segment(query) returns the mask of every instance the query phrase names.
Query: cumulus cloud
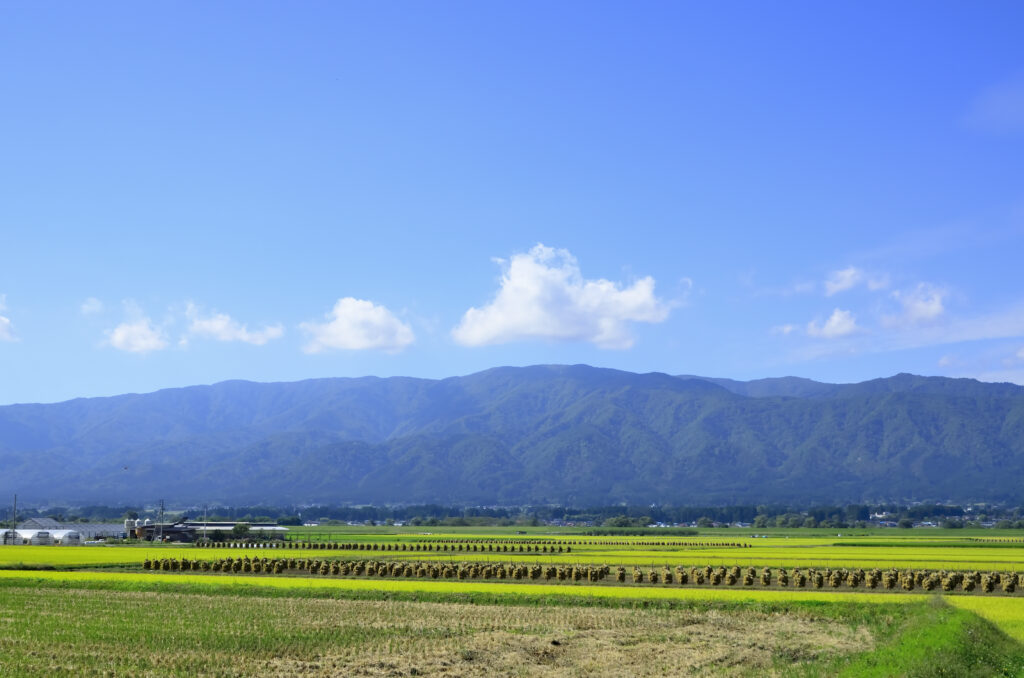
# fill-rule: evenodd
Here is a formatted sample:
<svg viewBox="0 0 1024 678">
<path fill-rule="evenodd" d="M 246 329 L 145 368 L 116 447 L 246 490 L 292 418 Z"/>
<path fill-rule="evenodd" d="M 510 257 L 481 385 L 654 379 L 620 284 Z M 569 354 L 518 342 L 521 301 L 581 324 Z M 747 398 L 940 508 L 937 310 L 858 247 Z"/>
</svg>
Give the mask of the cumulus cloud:
<svg viewBox="0 0 1024 678">
<path fill-rule="evenodd" d="M 251 331 L 243 324 L 239 323 L 226 314 L 216 313 L 204 317 L 194 304 L 189 303 L 186 308 L 186 315 L 190 321 L 188 332 L 191 335 L 210 338 L 223 342 L 238 341 L 260 346 L 283 335 L 285 329 L 280 325 L 268 325 L 259 330 Z"/>
<path fill-rule="evenodd" d="M 95 297 L 89 297 L 80 305 L 80 313 L 83 315 L 92 315 L 100 313 L 104 310 L 104 305 L 102 301 Z"/>
<path fill-rule="evenodd" d="M 655 279 L 646 276 L 627 287 L 604 279 L 587 280 L 582 277 L 577 261 L 569 251 L 538 244 L 527 253 L 514 255 L 504 266 L 500 287 L 494 299 L 484 307 L 467 309 L 459 325 L 452 330 L 452 337 L 461 345 L 476 346 L 532 339 L 573 340 L 590 342 L 602 348 L 628 349 L 634 342 L 627 326 L 632 322 L 658 323 L 667 318 L 671 306 L 654 296 Z"/>
<path fill-rule="evenodd" d="M 903 351 L 933 346 L 945 346 L 977 341 L 1010 340 L 1015 348 L 1024 334 L 1024 299 L 1015 304 L 982 314 L 959 318 L 946 310 L 932 322 L 911 323 L 902 321 L 903 315 L 881 316 L 881 326 L 875 331 L 865 332 L 858 326 L 857 337 L 841 342 L 810 342 L 795 349 L 792 358 L 796 360 L 811 360 L 834 354 L 839 350 L 845 352 L 879 353 L 893 351 Z M 1009 350 L 1009 355 L 1017 354 L 1024 360 L 1024 348 L 1018 349 Z M 814 328 L 821 330 L 821 326 L 816 323 Z"/>
<path fill-rule="evenodd" d="M 338 300 L 332 310 L 325 315 L 326 321 L 322 323 L 308 322 L 300 324 L 300 328 L 311 337 L 303 349 L 307 353 L 319 353 L 330 349 L 353 350 L 380 349 L 390 353 L 400 351 L 416 341 L 411 327 L 402 322 L 385 306 L 375 304 L 370 301 L 346 297 Z"/>
<path fill-rule="evenodd" d="M 796 328 L 793 324 L 783 324 L 771 328 L 771 333 L 773 334 L 790 335 Z"/>
<path fill-rule="evenodd" d="M 816 321 L 812 321 L 808 323 L 807 330 L 808 335 L 815 337 L 830 339 L 846 336 L 858 331 L 854 315 L 849 311 L 836 308 L 828 319 L 822 324 Z"/>
<path fill-rule="evenodd" d="M 154 326 L 151 320 L 146 316 L 130 321 L 123 322 L 113 329 L 107 332 L 107 344 L 119 350 L 136 353 L 144 353 L 165 349 L 168 344 L 161 328 Z"/>
<path fill-rule="evenodd" d="M 889 325 L 902 324 L 920 324 L 935 321 L 945 313 L 944 302 L 946 291 L 929 284 L 921 282 L 914 289 L 907 291 L 894 291 L 891 296 L 902 305 L 902 312 L 896 316 L 888 316 L 885 320 Z"/>
<path fill-rule="evenodd" d="M 844 269 L 833 271 L 824 282 L 826 296 L 830 296 L 853 288 L 862 284 L 866 285 L 869 290 L 875 291 L 883 289 L 889 285 L 889 277 L 885 274 L 869 274 L 859 268 L 851 266 Z"/>
<path fill-rule="evenodd" d="M 7 341 L 11 342 L 16 340 L 13 331 L 11 320 L 6 315 L 0 315 L 0 341 Z M 0 293 L 0 313 L 6 311 L 6 295 Z"/>
<path fill-rule="evenodd" d="M 930 346 L 955 344 L 963 342 L 1008 339 L 1018 340 L 1024 333 L 1024 302 L 1016 305 L 983 315 L 963 318 L 944 318 L 940 321 L 913 325 L 907 323 L 895 325 L 888 336 L 881 335 L 874 337 L 867 349 L 872 351 L 903 350 Z"/>
</svg>

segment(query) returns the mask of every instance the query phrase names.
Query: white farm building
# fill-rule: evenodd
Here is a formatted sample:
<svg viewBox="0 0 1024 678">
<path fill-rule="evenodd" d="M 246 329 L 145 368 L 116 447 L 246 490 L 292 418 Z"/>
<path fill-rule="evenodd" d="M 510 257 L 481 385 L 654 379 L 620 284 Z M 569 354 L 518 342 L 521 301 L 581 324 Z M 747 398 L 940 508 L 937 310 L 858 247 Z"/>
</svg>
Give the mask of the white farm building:
<svg viewBox="0 0 1024 678">
<path fill-rule="evenodd" d="M 85 541 L 101 538 L 123 538 L 125 534 L 124 525 L 117 523 L 110 524 L 98 523 L 63 523 L 50 518 L 32 518 L 20 523 L 15 530 L 6 529 L 0 532 L 0 544 L 41 545 L 78 545 Z"/>
<path fill-rule="evenodd" d="M 78 545 L 82 543 L 81 535 L 73 530 L 30 530 L 20 529 L 14 530 L 6 529 L 0 532 L 0 543 L 7 545 Z"/>
</svg>

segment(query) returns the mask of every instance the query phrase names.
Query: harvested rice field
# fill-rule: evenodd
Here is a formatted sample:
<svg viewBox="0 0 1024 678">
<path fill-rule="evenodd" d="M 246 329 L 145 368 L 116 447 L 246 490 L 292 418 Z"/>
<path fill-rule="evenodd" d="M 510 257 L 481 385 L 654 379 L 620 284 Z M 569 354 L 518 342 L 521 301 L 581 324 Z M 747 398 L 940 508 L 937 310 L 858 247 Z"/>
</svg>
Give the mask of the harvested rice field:
<svg viewBox="0 0 1024 678">
<path fill-rule="evenodd" d="M 864 619 L 847 620 L 809 608 L 771 609 L 718 608 L 702 609 L 501 605 L 375 600 L 264 598 L 240 595 L 208 596 L 197 593 L 102 591 L 59 588 L 0 588 L 0 655 L 4 666 L 21 675 L 121 675 L 125 676 L 250 675 L 433 675 L 466 676 L 509 675 L 650 676 L 716 673 L 723 675 L 777 675 L 798 666 L 873 649 L 876 640 Z"/>
</svg>

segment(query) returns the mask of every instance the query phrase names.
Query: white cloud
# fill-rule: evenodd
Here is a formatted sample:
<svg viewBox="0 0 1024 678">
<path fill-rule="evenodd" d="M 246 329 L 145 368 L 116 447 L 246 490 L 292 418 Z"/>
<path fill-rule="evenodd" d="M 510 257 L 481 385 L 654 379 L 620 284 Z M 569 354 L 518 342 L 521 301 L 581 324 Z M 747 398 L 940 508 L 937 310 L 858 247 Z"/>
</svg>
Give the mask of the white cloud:
<svg viewBox="0 0 1024 678">
<path fill-rule="evenodd" d="M 226 314 L 216 313 L 202 318 L 198 308 L 190 302 L 186 308 L 186 315 L 190 320 L 188 331 L 190 335 L 212 338 L 222 342 L 239 341 L 259 346 L 266 344 L 268 341 L 279 338 L 283 335 L 285 329 L 280 325 L 269 325 L 260 330 L 251 331 L 243 324 L 239 323 Z"/>
<path fill-rule="evenodd" d="M 772 334 L 790 335 L 796 328 L 793 324 L 784 324 L 776 326 L 771 329 Z"/>
<path fill-rule="evenodd" d="M 882 290 L 888 287 L 890 283 L 890 279 L 888 275 L 883 273 L 874 275 L 868 277 L 866 283 L 869 290 L 874 291 Z"/>
<path fill-rule="evenodd" d="M 749 288 L 752 296 L 757 297 L 771 296 L 780 297 L 788 297 L 816 292 L 818 288 L 818 283 L 814 281 L 799 281 L 783 286 L 756 286 L 751 276 L 742 276 L 740 282 L 745 286 Z"/>
<path fill-rule="evenodd" d="M 635 342 L 627 329 L 630 322 L 659 323 L 668 317 L 671 306 L 654 296 L 655 279 L 646 276 L 627 287 L 604 279 L 587 280 L 582 277 L 577 261 L 568 250 L 550 248 L 539 243 L 527 253 L 514 255 L 505 267 L 496 297 L 484 307 L 467 309 L 458 326 L 452 330 L 453 339 L 462 345 L 476 346 L 534 339 L 570 340 L 591 342 L 601 348 L 626 349 Z"/>
<path fill-rule="evenodd" d="M 12 324 L 10 319 L 4 315 L 0 315 L 0 341 L 5 341 L 12 342 L 17 340 L 13 333 Z M 0 294 L 0 312 L 4 312 L 7 308 L 6 303 L 6 294 Z"/>
<path fill-rule="evenodd" d="M 877 291 L 886 288 L 889 284 L 889 277 L 885 274 L 867 274 L 864 270 L 851 266 L 844 269 L 833 271 L 824 282 L 826 296 L 830 296 L 853 288 L 863 283 L 872 291 Z"/>
<path fill-rule="evenodd" d="M 386 307 L 376 305 L 369 301 L 346 297 L 338 300 L 332 310 L 325 315 L 327 322 L 323 323 L 306 322 L 300 324 L 301 329 L 312 337 L 303 349 L 307 353 L 318 353 L 331 349 L 354 350 L 379 349 L 389 352 L 398 352 L 416 341 L 412 329 L 400 320 Z"/>
<path fill-rule="evenodd" d="M 813 292 L 816 288 L 816 283 L 809 281 L 801 281 L 791 285 L 788 291 L 791 294 L 804 294 Z"/>
<path fill-rule="evenodd" d="M 1023 347 L 1017 352 L 1016 356 L 1022 360 L 1024 360 L 1024 347 Z"/>
<path fill-rule="evenodd" d="M 834 344 L 817 343 L 801 347 L 793 354 L 795 360 L 811 360 L 835 353 L 837 348 L 847 351 L 873 353 L 916 349 L 929 346 L 951 345 L 966 342 L 1006 339 L 1018 340 L 1024 336 L 1024 301 L 1015 305 L 986 314 L 963 318 L 947 317 L 946 315 L 934 322 L 917 324 L 882 322 L 888 331 L 872 333 L 869 338 L 864 338 L 852 343 L 844 341 L 841 347 Z"/>
<path fill-rule="evenodd" d="M 112 330 L 107 331 L 107 344 L 119 350 L 137 353 L 145 353 L 166 348 L 168 344 L 161 329 L 154 326 L 148 317 L 142 317 L 134 320 L 123 322 Z"/>
<path fill-rule="evenodd" d="M 939 324 L 915 334 L 914 346 L 918 346 L 990 339 L 1015 338 L 1024 336 L 1024 305 L 1018 305 L 1007 309 L 991 313 L 987 315 L 961 319 L 948 324 Z"/>
<path fill-rule="evenodd" d="M 82 315 L 92 315 L 100 313 L 104 310 L 104 305 L 102 301 L 94 297 L 89 297 L 80 305 L 80 311 Z"/>
<path fill-rule="evenodd" d="M 853 266 L 844 269 L 832 272 L 824 283 L 827 296 L 831 296 L 837 293 L 851 289 L 860 283 L 864 278 L 864 272 Z"/>
<path fill-rule="evenodd" d="M 854 315 L 849 311 L 836 308 L 823 325 L 814 320 L 807 324 L 807 332 L 809 336 L 831 339 L 846 336 L 858 331 Z"/>
<path fill-rule="evenodd" d="M 1001 383 L 1009 382 L 1024 386 L 1024 370 L 1019 369 L 1015 370 L 997 370 L 982 372 L 974 376 L 978 381 Z"/>
<path fill-rule="evenodd" d="M 967 116 L 968 123 L 981 130 L 998 133 L 1007 133 L 1024 131 L 1024 77 L 1017 77 L 994 86 L 985 91 L 976 99 Z"/>
<path fill-rule="evenodd" d="M 943 315 L 945 311 L 943 300 L 946 295 L 946 291 L 929 284 L 921 282 L 911 291 L 894 291 L 891 296 L 902 305 L 903 309 L 901 314 L 897 316 L 889 316 L 884 319 L 887 324 L 920 324 L 935 321 Z"/>
<path fill-rule="evenodd" d="M 677 291 L 675 303 L 679 305 L 686 305 L 692 292 L 694 291 L 694 281 L 688 277 L 682 277 L 677 284 Z"/>
</svg>

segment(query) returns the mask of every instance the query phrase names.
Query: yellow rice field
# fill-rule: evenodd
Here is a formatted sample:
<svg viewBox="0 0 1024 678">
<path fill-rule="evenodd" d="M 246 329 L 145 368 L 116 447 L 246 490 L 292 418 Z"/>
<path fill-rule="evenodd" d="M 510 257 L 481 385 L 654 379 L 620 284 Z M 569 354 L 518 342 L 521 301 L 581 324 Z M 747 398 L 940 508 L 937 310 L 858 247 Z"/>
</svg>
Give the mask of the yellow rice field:
<svg viewBox="0 0 1024 678">
<path fill-rule="evenodd" d="M 554 585 L 484 581 L 382 580 L 260 576 L 241 576 L 117 571 L 118 566 L 138 567 L 145 558 L 216 559 L 241 556 L 400 559 L 460 561 L 509 561 L 652 566 L 719 566 L 874 568 L 1024 572 L 1024 544 L 992 548 L 963 546 L 963 539 L 948 538 L 950 546 L 943 545 L 943 536 L 930 537 L 931 546 L 921 546 L 919 538 L 891 539 L 881 544 L 862 547 L 850 544 L 850 536 L 738 539 L 739 535 L 718 541 L 744 541 L 753 545 L 747 548 L 692 547 L 692 541 L 715 541 L 700 536 L 665 540 L 669 545 L 642 544 L 644 538 L 573 537 L 572 553 L 359 551 L 311 549 L 197 548 L 190 546 L 0 546 L 0 579 L 76 582 L 186 583 L 207 586 L 394 591 L 444 593 L 457 592 L 511 595 L 561 595 L 667 600 L 780 601 L 794 599 L 813 601 L 889 602 L 919 600 L 930 594 L 884 593 L 649 587 L 573 584 Z M 991 620 L 1013 637 L 1024 641 L 1024 598 L 946 595 L 946 601 Z M 372 541 L 390 543 L 443 540 L 451 534 L 375 536 Z M 113 568 L 108 571 L 53 571 L 17 569 L 49 566 L 61 570 L 80 568 Z M 630 542 L 627 546 L 598 542 Z M 481 543 L 495 536 L 479 535 Z M 837 538 L 848 544 L 835 546 Z M 459 538 L 474 538 L 462 533 Z"/>
<path fill-rule="evenodd" d="M 126 571 L 69 570 L 61 571 L 5 569 L 0 571 L 0 581 L 60 583 L 70 586 L 100 583 L 140 585 L 144 591 L 151 585 L 182 584 L 232 591 L 264 589 L 315 591 L 374 591 L 439 594 L 486 594 L 504 596 L 537 596 L 554 595 L 601 599 L 613 598 L 664 601 L 784 602 L 793 600 L 818 602 L 901 603 L 925 600 L 937 594 L 913 593 L 882 593 L 855 591 L 721 589 L 657 586 L 634 586 L 570 584 L 504 583 L 492 581 L 455 581 L 334 578 L 260 575 L 256 576 Z M 0 561 L 9 565 L 20 563 L 46 564 L 58 567 L 101 565 L 122 562 L 137 565 L 144 557 L 214 558 L 262 555 L 301 555 L 304 550 L 198 549 L 185 546 L 172 548 L 102 547 L 23 547 L 0 547 Z M 941 596 L 950 604 L 988 619 L 1013 638 L 1024 641 L 1024 598 L 954 594 Z M 315 551 L 317 556 L 352 555 L 341 551 Z M 382 557 L 385 553 L 360 552 L 368 557 Z M 458 559 L 467 554 L 451 554 Z M 956 562 L 971 562 L 966 558 Z"/>
<path fill-rule="evenodd" d="M 778 540 L 748 548 L 684 548 L 639 546 L 635 548 L 586 544 L 573 546 L 570 553 L 475 552 L 457 551 L 352 551 L 309 549 L 254 549 L 250 548 L 204 549 L 187 545 L 178 547 L 98 546 L 63 547 L 55 546 L 0 546 L 0 567 L 51 565 L 57 567 L 81 567 L 137 564 L 147 558 L 214 559 L 247 555 L 302 557 L 354 557 L 451 561 L 524 562 L 658 566 L 663 565 L 705 566 L 746 566 L 887 569 L 893 567 L 900 569 L 1024 571 L 1024 546 L 995 548 L 892 546 L 869 547 L 837 546 L 819 540 L 816 544 L 803 543 L 811 540 Z"/>
<path fill-rule="evenodd" d="M 624 598 L 646 600 L 710 600 L 734 602 L 796 600 L 822 602 L 901 603 L 920 601 L 929 598 L 930 594 L 916 593 L 904 594 L 802 590 L 781 591 L 773 590 L 726 589 L 573 585 L 556 585 L 467 581 L 399 580 L 185 574 L 76 571 L 63 572 L 6 570 L 0 572 L 0 580 L 79 583 L 98 582 L 130 582 L 144 584 L 173 584 L 177 583 L 246 589 L 262 587 L 279 589 L 420 592 L 433 593 L 480 593 L 506 595 L 565 595 L 600 598 Z M 1011 636 L 1024 641 L 1024 599 L 955 595 L 942 597 L 948 602 L 960 608 L 972 611 L 990 620 Z"/>
<path fill-rule="evenodd" d="M 512 595 L 569 595 L 579 597 L 678 600 L 769 601 L 802 600 L 824 602 L 873 602 L 884 603 L 918 601 L 927 597 L 923 594 L 841 593 L 818 591 L 776 591 L 650 587 L 536 584 L 465 581 L 394 580 L 263 576 L 244 576 L 135 572 L 131 573 L 83 571 L 61 572 L 8 570 L 0 572 L 0 580 L 11 579 L 46 582 L 106 582 L 175 583 L 246 588 L 263 587 L 290 589 L 327 589 L 443 593 L 478 593 Z"/>
<path fill-rule="evenodd" d="M 1024 642 L 1024 599 L 1010 598 L 975 598 L 964 596 L 946 597 L 947 602 L 959 608 L 974 612 L 994 623 L 1010 636 Z"/>
</svg>

